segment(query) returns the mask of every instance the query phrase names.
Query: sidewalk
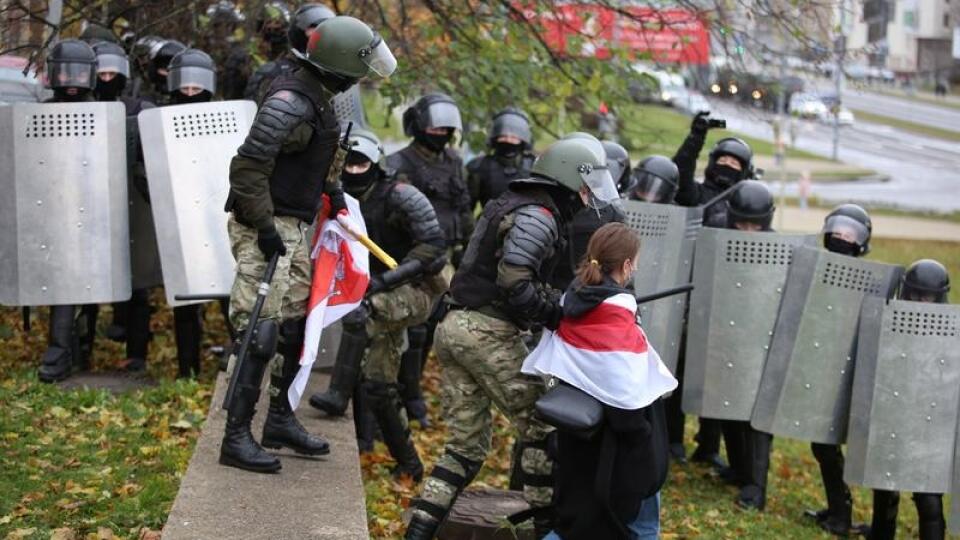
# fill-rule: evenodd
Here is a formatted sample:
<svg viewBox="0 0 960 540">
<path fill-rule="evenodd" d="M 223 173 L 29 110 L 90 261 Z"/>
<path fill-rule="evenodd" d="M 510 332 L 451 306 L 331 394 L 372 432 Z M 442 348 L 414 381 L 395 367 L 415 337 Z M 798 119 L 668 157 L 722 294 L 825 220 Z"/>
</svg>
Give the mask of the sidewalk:
<svg viewBox="0 0 960 540">
<path fill-rule="evenodd" d="M 873 227 L 873 236 L 879 238 L 951 241 L 960 243 L 960 223 L 920 218 L 880 215 L 873 215 L 872 219 Z M 774 227 L 783 232 L 798 232 L 815 233 L 820 231 L 825 217 L 829 213 L 829 209 L 813 208 L 802 210 L 797 207 L 789 206 L 783 208 L 778 208 L 774 217 Z M 779 226 L 782 212 L 783 226 Z"/>
<path fill-rule="evenodd" d="M 324 436 L 331 443 L 331 454 L 319 458 L 301 457 L 285 449 L 278 452 L 284 468 L 277 474 L 257 474 L 219 465 L 217 461 L 225 419 L 221 406 L 228 381 L 222 372 L 218 378 L 208 417 L 162 534 L 164 540 L 186 540 L 224 538 L 235 540 L 268 538 L 338 540 L 369 539 L 364 493 L 352 418 L 333 421 L 323 419 L 306 404 L 306 396 L 326 388 L 328 376 L 315 372 L 311 377 L 298 416 L 307 430 Z M 254 437 L 259 440 L 267 407 L 267 393 L 263 391 L 253 429 Z"/>
</svg>

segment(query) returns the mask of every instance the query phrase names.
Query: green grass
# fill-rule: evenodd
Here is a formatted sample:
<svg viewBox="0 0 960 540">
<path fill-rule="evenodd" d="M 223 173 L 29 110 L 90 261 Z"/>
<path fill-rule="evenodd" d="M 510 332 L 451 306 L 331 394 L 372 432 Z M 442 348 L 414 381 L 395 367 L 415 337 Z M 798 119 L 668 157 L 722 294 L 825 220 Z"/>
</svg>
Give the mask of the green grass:
<svg viewBox="0 0 960 540">
<path fill-rule="evenodd" d="M 925 125 L 881 115 L 874 114 L 860 110 L 852 110 L 859 120 L 886 125 L 914 133 L 954 142 L 960 142 L 960 131 L 948 130 Z"/>
<path fill-rule="evenodd" d="M 870 207 L 869 211 L 871 215 L 880 215 L 941 221 L 953 223 L 960 223 L 960 211 L 944 213 L 907 210 L 903 210 L 894 208 L 878 207 Z M 834 208 L 838 204 L 825 202 L 816 197 L 810 197 L 807 204 L 813 208 L 830 209 Z M 799 206 L 799 199 L 796 197 L 785 197 L 786 204 L 790 206 Z"/>
<path fill-rule="evenodd" d="M 865 88 L 866 91 L 897 98 L 948 108 L 960 110 L 960 103 L 955 100 L 947 99 L 940 99 L 936 97 L 923 94 L 918 94 L 910 95 L 903 91 L 873 88 Z M 951 92 L 950 96 L 955 96 L 955 92 Z"/>
</svg>

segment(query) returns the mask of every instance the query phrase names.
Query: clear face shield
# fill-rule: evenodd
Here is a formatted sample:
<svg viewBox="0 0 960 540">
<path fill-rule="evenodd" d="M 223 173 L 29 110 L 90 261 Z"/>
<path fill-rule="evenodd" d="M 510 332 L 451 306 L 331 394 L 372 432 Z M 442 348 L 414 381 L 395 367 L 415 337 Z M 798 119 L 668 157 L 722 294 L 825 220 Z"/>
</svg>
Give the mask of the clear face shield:
<svg viewBox="0 0 960 540">
<path fill-rule="evenodd" d="M 586 201 L 586 205 L 596 210 L 604 208 L 610 205 L 619 205 L 620 199 L 615 183 L 609 169 L 605 166 L 598 166 L 584 163 L 578 166 L 578 170 L 583 184 L 589 188 L 589 194 Z"/>
<path fill-rule="evenodd" d="M 870 237 L 870 233 L 864 225 L 855 219 L 842 215 L 836 215 L 828 218 L 823 227 L 822 234 L 853 244 L 860 246 L 866 245 Z"/>
<path fill-rule="evenodd" d="M 125 77 L 129 80 L 130 74 L 129 62 L 126 56 L 111 54 L 103 54 L 97 56 L 97 73 L 112 72 Z"/>
<path fill-rule="evenodd" d="M 518 115 L 507 113 L 499 116 L 494 119 L 490 138 L 495 140 L 499 136 L 513 136 L 518 138 L 523 142 L 529 145 L 532 141 L 532 133 L 528 122 L 522 117 Z"/>
<path fill-rule="evenodd" d="M 206 68 L 190 66 L 185 66 L 171 69 L 167 78 L 167 88 L 168 92 L 172 93 L 181 89 L 191 87 L 199 88 L 214 94 L 216 86 L 215 80 L 216 76 L 214 72 Z"/>
<path fill-rule="evenodd" d="M 652 203 L 668 203 L 672 201 L 677 190 L 677 186 L 657 176 L 648 173 L 638 174 L 638 180 L 633 192 L 635 197 L 641 200 Z"/>
<path fill-rule="evenodd" d="M 379 76 L 385 78 L 390 76 L 395 70 L 397 66 L 397 60 L 385 42 L 379 35 L 375 34 L 373 42 L 369 46 L 364 48 L 359 51 L 359 55 L 362 61 L 375 73 Z"/>
<path fill-rule="evenodd" d="M 456 130 L 462 130 L 462 124 L 459 110 L 455 104 L 447 102 L 436 102 L 428 106 L 423 117 L 424 124 L 423 128 L 448 128 Z"/>
<path fill-rule="evenodd" d="M 51 88 L 66 88 L 73 87 L 78 88 L 93 89 L 95 84 L 92 74 L 93 70 L 92 65 L 88 63 L 72 62 L 51 62 L 48 66 L 48 83 Z"/>
<path fill-rule="evenodd" d="M 381 147 L 373 141 L 365 137 L 351 137 L 349 141 L 350 147 L 350 152 L 361 154 L 374 164 L 379 163 L 383 155 L 383 151 Z"/>
</svg>

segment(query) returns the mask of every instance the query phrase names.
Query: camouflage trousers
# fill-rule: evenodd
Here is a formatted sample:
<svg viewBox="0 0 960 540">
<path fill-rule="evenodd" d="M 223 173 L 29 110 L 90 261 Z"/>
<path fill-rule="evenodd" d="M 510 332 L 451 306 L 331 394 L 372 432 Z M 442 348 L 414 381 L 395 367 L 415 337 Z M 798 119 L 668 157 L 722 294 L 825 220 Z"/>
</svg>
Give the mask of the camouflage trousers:
<svg viewBox="0 0 960 540">
<path fill-rule="evenodd" d="M 284 321 L 304 318 L 311 285 L 312 267 L 309 251 L 308 224 L 295 217 L 283 216 L 274 218 L 274 224 L 286 248 L 286 255 L 279 258 L 269 291 L 260 314 L 260 319 L 275 319 L 278 324 Z M 267 266 L 267 262 L 257 245 L 257 230 L 239 223 L 231 216 L 228 221 L 228 231 L 237 271 L 230 298 L 230 321 L 240 333 L 246 328 L 257 296 L 259 285 Z M 283 358 L 276 354 L 271 361 L 270 371 L 275 375 L 281 375 Z M 277 395 L 280 390 L 271 385 L 269 392 L 271 396 Z M 230 369 L 234 368 L 234 358 L 231 358 Z"/>
<path fill-rule="evenodd" d="M 475 311 L 459 310 L 450 312 L 437 328 L 434 345 L 442 370 L 442 398 L 448 430 L 445 452 L 436 463 L 434 470 L 445 469 L 443 474 L 429 476 L 422 487 L 421 499 L 430 506 L 449 510 L 460 489 L 447 481 L 450 472 L 470 482 L 489 452 L 492 434 L 492 406 L 496 406 L 512 423 L 525 445 L 520 465 L 524 473 L 524 496 L 532 507 L 549 506 L 552 496 L 552 461 L 546 453 L 546 437 L 553 428 L 534 418 L 534 405 L 545 389 L 539 381 L 527 378 L 520 373 L 522 363 L 528 353 L 519 329 L 511 323 Z M 435 518 L 418 508 L 428 520 Z M 475 463 L 470 467 L 464 466 L 465 461 Z"/>
<path fill-rule="evenodd" d="M 407 346 L 406 329 L 410 326 L 424 323 L 430 315 L 434 300 L 434 296 L 427 288 L 406 284 L 394 289 L 373 295 L 369 299 L 373 311 L 365 326 L 369 338 L 369 343 L 365 353 L 362 370 L 365 379 L 388 384 L 396 384 L 400 365 L 400 359 Z"/>
</svg>

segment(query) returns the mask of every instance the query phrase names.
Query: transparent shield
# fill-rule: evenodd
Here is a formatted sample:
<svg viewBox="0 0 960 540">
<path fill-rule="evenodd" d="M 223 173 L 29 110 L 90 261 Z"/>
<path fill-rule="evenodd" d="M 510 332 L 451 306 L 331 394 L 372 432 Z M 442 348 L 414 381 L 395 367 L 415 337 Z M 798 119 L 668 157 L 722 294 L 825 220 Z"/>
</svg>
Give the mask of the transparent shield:
<svg viewBox="0 0 960 540">
<path fill-rule="evenodd" d="M 173 92 L 185 87 L 196 86 L 212 93 L 215 93 L 215 72 L 205 68 L 187 66 L 187 67 L 172 69 L 168 75 L 167 84 L 169 92 Z"/>
<path fill-rule="evenodd" d="M 586 165 L 581 165 L 579 170 L 582 181 L 589 187 L 591 194 L 591 203 L 595 204 L 597 208 L 601 208 L 607 205 L 616 203 L 620 198 L 609 169 L 605 167 L 601 167 Z"/>
<path fill-rule="evenodd" d="M 108 72 L 114 72 L 129 78 L 130 73 L 128 60 L 125 56 L 110 54 L 97 55 L 97 73 Z"/>
<path fill-rule="evenodd" d="M 48 70 L 49 83 L 52 88 L 73 87 L 93 89 L 94 83 L 92 77 L 92 68 L 91 64 L 85 63 L 59 62 L 50 63 Z"/>
<path fill-rule="evenodd" d="M 365 48 L 360 51 L 360 56 L 363 62 L 375 73 L 381 77 L 389 77 L 395 70 L 397 66 L 397 60 L 385 42 L 378 36 L 370 48 Z"/>
<path fill-rule="evenodd" d="M 863 245 L 870 239 L 870 233 L 866 227 L 858 221 L 850 217 L 841 215 L 836 215 L 828 218 L 825 222 L 822 232 L 824 234 L 830 234 L 843 240 L 849 242 L 859 245 Z"/>
<path fill-rule="evenodd" d="M 425 128 L 443 128 L 462 129 L 462 124 L 459 110 L 455 104 L 448 102 L 440 102 L 430 104 L 426 111 L 425 118 Z"/>
<path fill-rule="evenodd" d="M 502 114 L 494 119 L 491 131 L 491 139 L 495 139 L 500 136 L 507 135 L 511 135 L 519 138 L 525 143 L 530 144 L 532 141 L 532 133 L 528 122 L 522 116 L 515 114 L 508 113 Z"/>
</svg>

